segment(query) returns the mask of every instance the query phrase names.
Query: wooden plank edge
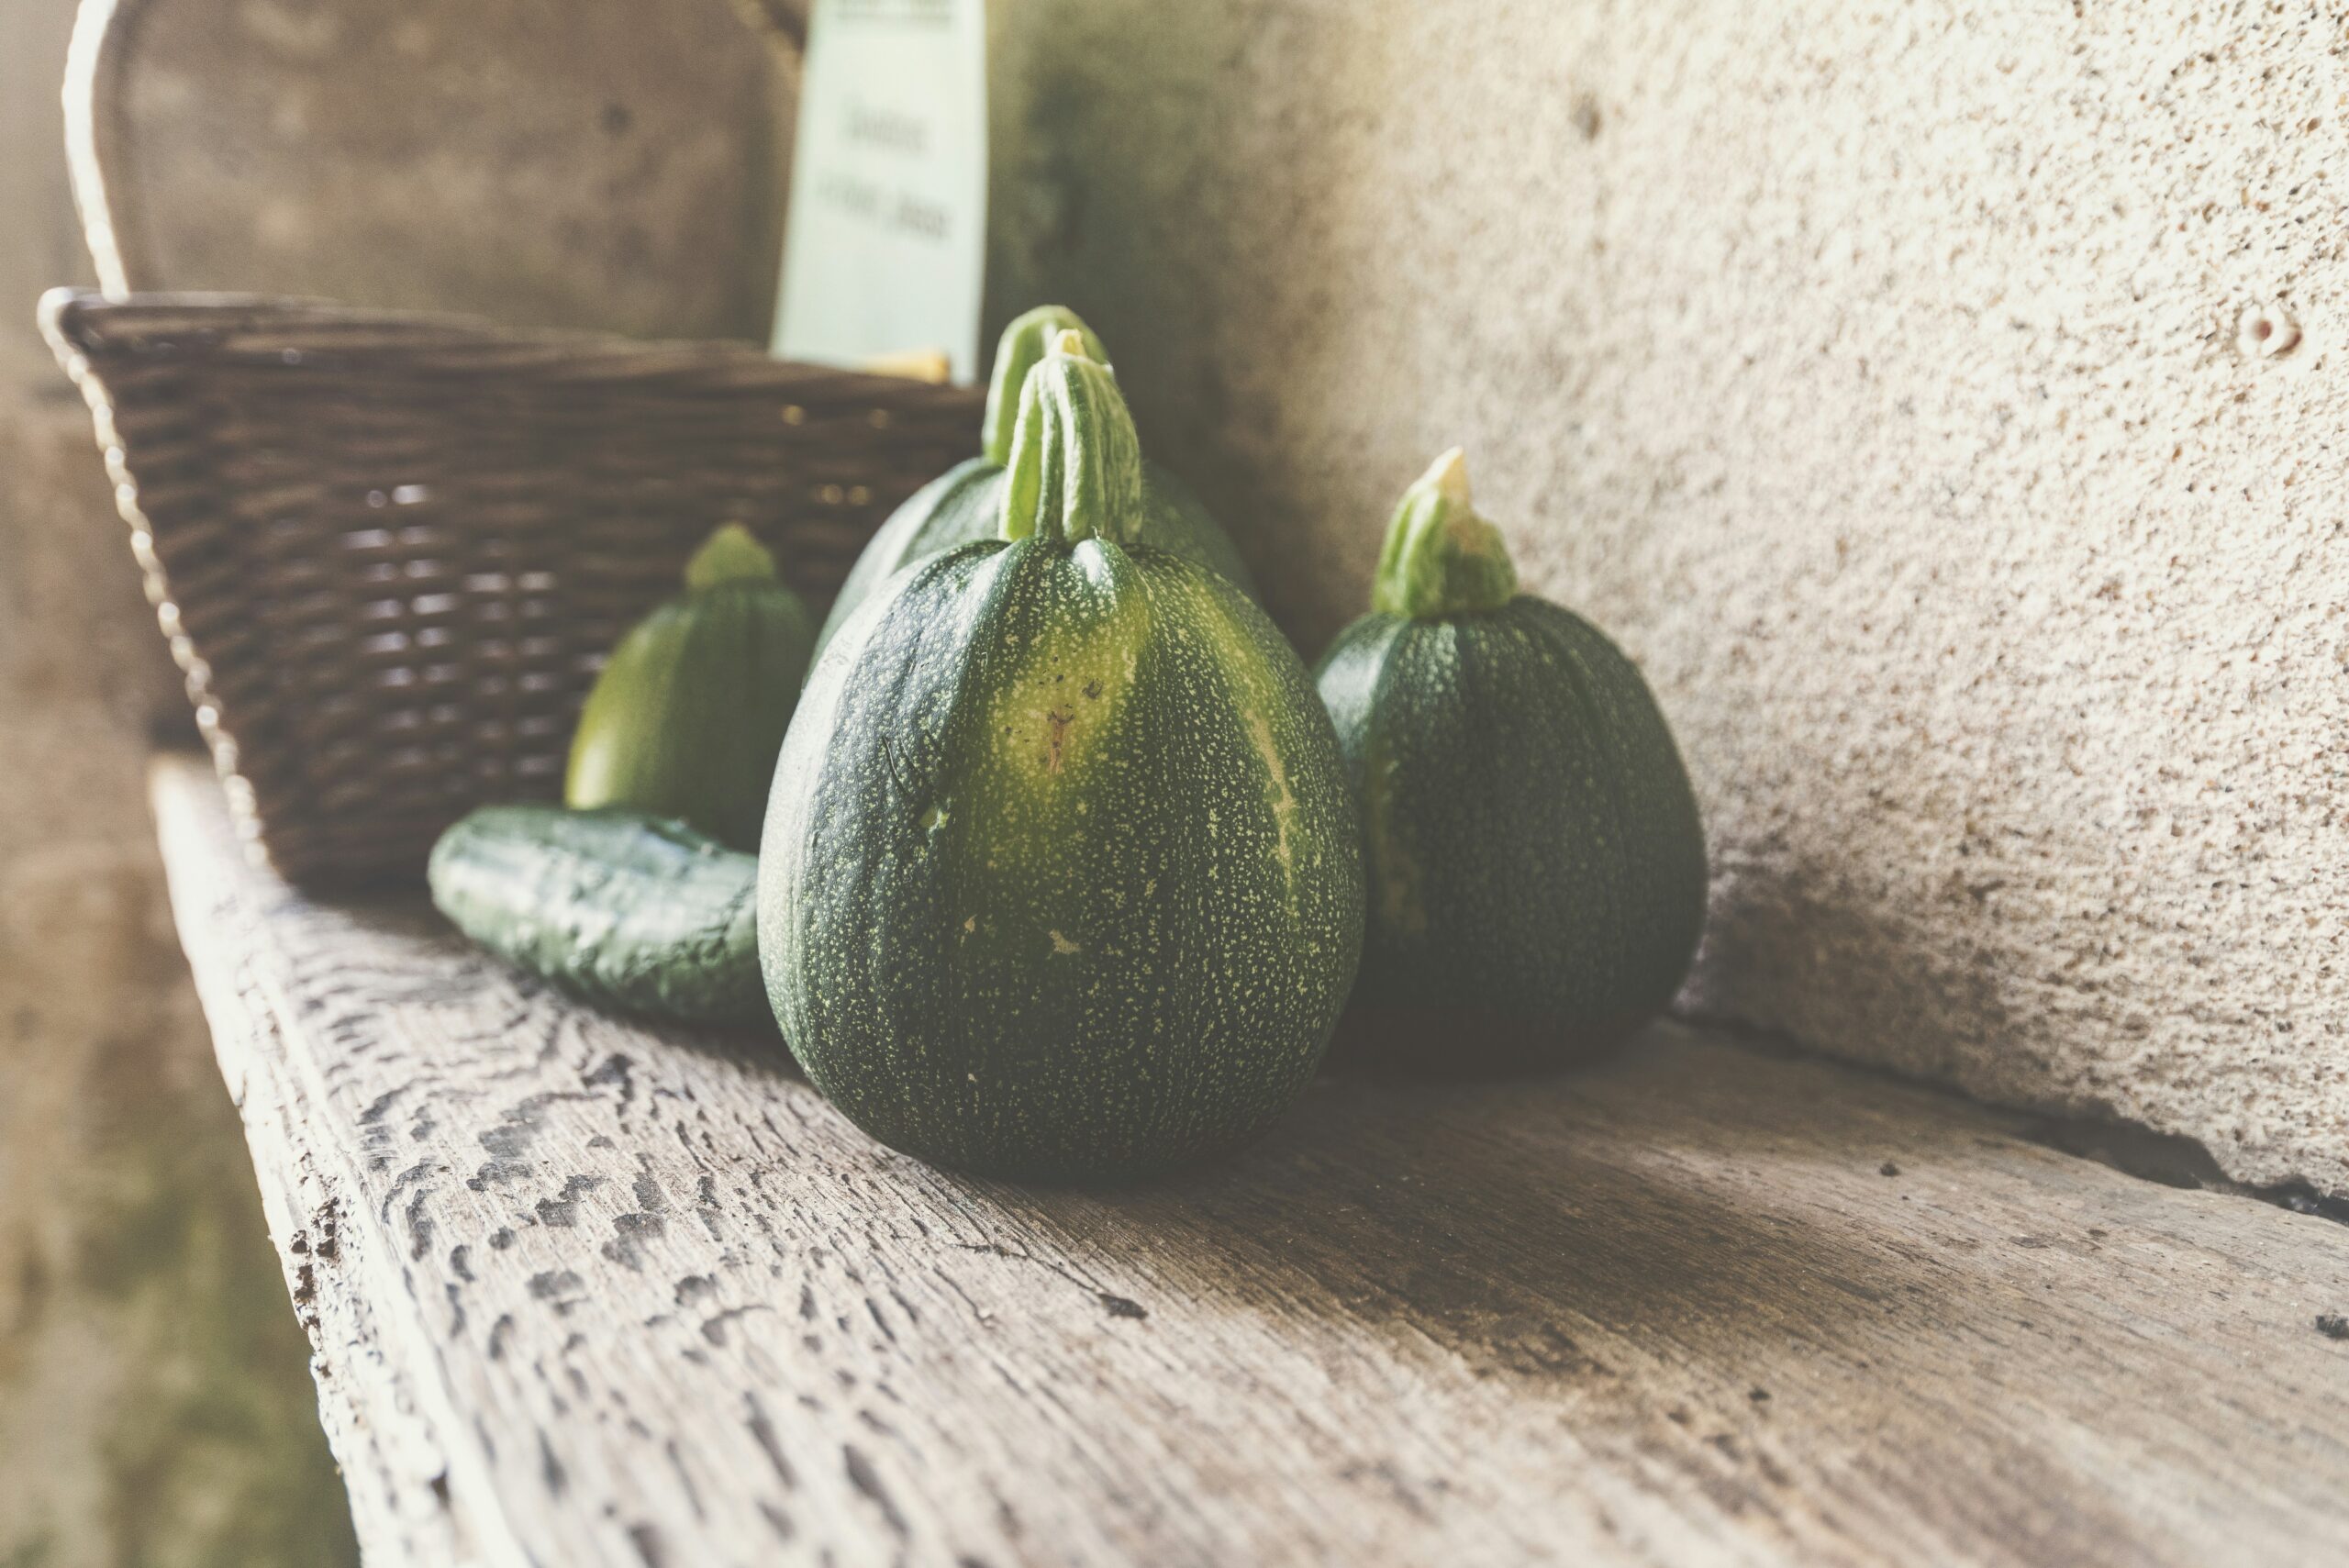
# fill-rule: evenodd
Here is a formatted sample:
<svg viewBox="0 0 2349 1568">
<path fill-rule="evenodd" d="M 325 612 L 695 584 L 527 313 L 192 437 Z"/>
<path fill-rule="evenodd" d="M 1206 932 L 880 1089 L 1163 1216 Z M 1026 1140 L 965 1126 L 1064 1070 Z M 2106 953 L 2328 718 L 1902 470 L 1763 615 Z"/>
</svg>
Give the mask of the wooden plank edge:
<svg viewBox="0 0 2349 1568">
<path fill-rule="evenodd" d="M 309 1338 L 322 1426 L 344 1479 L 356 1530 L 369 1568 L 505 1568 L 532 1562 L 504 1525 L 495 1498 L 463 1479 L 471 1467 L 449 1439 L 462 1430 L 429 1354 L 419 1360 L 395 1325 L 389 1331 L 367 1303 L 399 1297 L 330 1282 L 382 1271 L 383 1240 L 367 1223 L 356 1172 L 308 1136 L 313 1095 L 289 1061 L 279 1008 L 250 959 L 255 913 L 232 893 L 234 877 L 167 875 L 172 911 L 214 1041 L 215 1054 L 246 1130 L 267 1222 L 296 1317 Z M 189 818 L 205 797 L 198 791 L 163 786 L 167 774 L 212 775 L 208 764 L 192 756 L 158 758 L 150 795 L 160 830 L 186 843 L 206 838 Z"/>
</svg>

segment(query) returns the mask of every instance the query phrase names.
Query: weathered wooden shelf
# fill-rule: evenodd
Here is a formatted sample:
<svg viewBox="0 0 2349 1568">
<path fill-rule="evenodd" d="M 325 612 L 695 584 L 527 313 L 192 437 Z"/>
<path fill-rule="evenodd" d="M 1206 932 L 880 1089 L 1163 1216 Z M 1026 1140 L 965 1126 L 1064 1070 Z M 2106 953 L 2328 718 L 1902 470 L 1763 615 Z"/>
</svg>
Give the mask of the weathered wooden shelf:
<svg viewBox="0 0 2349 1568">
<path fill-rule="evenodd" d="M 245 1121 L 371 1564 L 916 1564 L 2276 1562 L 2349 1562 L 2349 1351 L 2316 1321 L 2349 1310 L 2349 1229 L 2239 1197 L 2161 1187 L 2029 1142 L 1999 1114 L 1815 1062 L 1778 1060 L 1667 1025 L 1611 1068 L 1553 1081 L 1439 1089 L 1325 1080 L 1272 1138 L 1222 1168 L 1121 1194 L 1030 1191 L 946 1176 L 871 1144 L 754 1045 L 715 1046 L 600 1018 L 476 956 L 417 902 L 312 903 L 246 864 L 207 772 L 175 760 L 158 766 L 154 793 L 180 927 Z"/>
</svg>

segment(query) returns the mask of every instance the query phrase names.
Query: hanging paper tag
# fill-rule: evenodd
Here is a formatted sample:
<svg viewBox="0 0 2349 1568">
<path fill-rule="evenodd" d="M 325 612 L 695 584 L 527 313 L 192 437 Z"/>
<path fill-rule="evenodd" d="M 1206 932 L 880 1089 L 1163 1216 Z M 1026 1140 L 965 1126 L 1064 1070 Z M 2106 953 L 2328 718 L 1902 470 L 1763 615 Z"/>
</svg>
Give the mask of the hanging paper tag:
<svg viewBox="0 0 2349 1568">
<path fill-rule="evenodd" d="M 817 0 L 808 31 L 774 351 L 784 358 L 849 366 L 931 350 L 944 353 L 957 383 L 976 380 L 987 188 L 985 0 Z"/>
</svg>

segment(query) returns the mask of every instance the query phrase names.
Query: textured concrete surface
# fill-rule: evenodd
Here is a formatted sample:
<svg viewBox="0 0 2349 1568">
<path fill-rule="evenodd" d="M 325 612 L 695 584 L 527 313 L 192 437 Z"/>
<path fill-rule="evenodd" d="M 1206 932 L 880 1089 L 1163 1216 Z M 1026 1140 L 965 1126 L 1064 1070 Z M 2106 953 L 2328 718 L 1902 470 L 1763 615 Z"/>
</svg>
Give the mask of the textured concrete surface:
<svg viewBox="0 0 2349 1568">
<path fill-rule="evenodd" d="M 1653 677 L 1698 779 L 1716 851 L 1712 930 L 1687 1005 L 2014 1104 L 2110 1112 L 2204 1140 L 2234 1176 L 2349 1190 L 2349 545 L 2343 519 L 2349 239 L 2335 167 L 2349 128 L 2349 15 L 2340 6 L 2034 0 L 1731 5 L 1723 0 L 1019 0 L 998 12 L 994 313 L 1065 297 L 1109 339 L 1151 445 L 1218 503 L 1303 641 L 1315 647 L 1360 606 L 1386 508 L 1435 450 L 1465 442 L 1485 510 L 1508 528 L 1528 582 L 1610 627 Z"/>
<path fill-rule="evenodd" d="M 72 0 L 0 0 L 0 697 L 8 762 L 0 771 L 0 1564 L 9 1568 L 326 1568 L 356 1561 L 342 1489 L 318 1428 L 306 1354 L 267 1234 L 238 1120 L 221 1084 L 167 914 L 142 783 L 154 725 L 185 726 L 184 700 L 136 579 L 83 409 L 33 328 L 33 304 L 42 287 L 89 276 L 66 185 L 57 94 L 72 9 Z"/>
</svg>

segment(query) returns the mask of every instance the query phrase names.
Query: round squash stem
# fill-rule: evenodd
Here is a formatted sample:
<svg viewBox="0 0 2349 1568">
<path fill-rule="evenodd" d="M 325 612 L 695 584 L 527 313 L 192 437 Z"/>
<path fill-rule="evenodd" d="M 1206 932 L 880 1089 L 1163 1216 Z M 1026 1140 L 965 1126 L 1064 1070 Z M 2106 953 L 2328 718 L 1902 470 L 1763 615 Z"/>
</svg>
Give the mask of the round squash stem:
<svg viewBox="0 0 2349 1568">
<path fill-rule="evenodd" d="M 1074 331 L 1081 335 L 1086 357 L 1106 363 L 1108 357 L 1100 340 L 1074 312 L 1063 306 L 1048 305 L 1031 309 L 1012 320 L 999 338 L 989 384 L 982 430 L 982 455 L 997 466 L 1008 466 L 1022 392 L 1029 374 L 1063 331 Z"/>
<path fill-rule="evenodd" d="M 685 571 L 685 581 L 689 589 L 705 589 L 724 582 L 752 578 L 774 579 L 778 572 L 772 553 L 740 522 L 728 522 L 716 528 L 691 558 Z"/>
<path fill-rule="evenodd" d="M 1120 543 L 1131 543 L 1144 514 L 1141 455 L 1130 414 L 1107 365 L 1090 356 L 1082 332 L 1066 328 L 1053 340 L 1023 385 L 1005 494 L 1001 537 L 1014 541 L 1032 534 L 1043 542 L 1068 545 L 1094 537 Z"/>
<path fill-rule="evenodd" d="M 1406 491 L 1390 524 L 1374 584 L 1372 601 L 1375 610 L 1419 618 L 1498 608 L 1514 596 L 1518 579 L 1501 534 L 1473 507 L 1463 450 L 1455 447 L 1440 457 L 1424 475 Z"/>
</svg>

